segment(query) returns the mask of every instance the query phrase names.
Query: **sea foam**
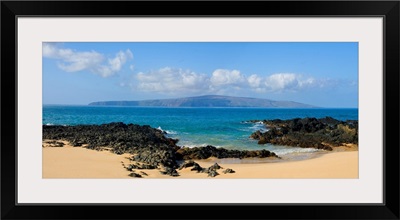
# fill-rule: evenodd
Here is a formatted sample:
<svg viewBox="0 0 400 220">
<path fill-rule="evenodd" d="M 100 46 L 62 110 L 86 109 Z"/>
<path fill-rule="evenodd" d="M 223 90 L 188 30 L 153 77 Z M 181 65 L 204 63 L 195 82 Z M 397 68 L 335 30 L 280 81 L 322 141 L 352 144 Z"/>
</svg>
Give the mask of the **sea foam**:
<svg viewBox="0 0 400 220">
<path fill-rule="evenodd" d="M 157 129 L 161 131 L 166 133 L 167 134 L 172 134 L 173 135 L 178 134 L 178 132 L 171 130 L 164 130 L 160 127 L 162 126 L 158 126 L 158 128 Z"/>
</svg>

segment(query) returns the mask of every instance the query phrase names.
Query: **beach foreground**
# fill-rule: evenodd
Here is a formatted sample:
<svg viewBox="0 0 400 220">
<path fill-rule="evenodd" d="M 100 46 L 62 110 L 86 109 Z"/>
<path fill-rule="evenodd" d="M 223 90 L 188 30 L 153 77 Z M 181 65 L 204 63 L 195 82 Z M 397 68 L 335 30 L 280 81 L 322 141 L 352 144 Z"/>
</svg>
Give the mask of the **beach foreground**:
<svg viewBox="0 0 400 220">
<path fill-rule="evenodd" d="M 215 178 L 301 178 L 358 178 L 358 151 L 344 151 L 340 152 L 333 152 L 322 154 L 318 157 L 306 160 L 271 163 L 231 163 L 218 160 L 218 164 L 223 168 Z M 43 167 L 42 178 L 122 178 L 137 179 L 132 177 L 128 176 L 131 172 L 124 168 L 123 164 L 127 165 L 131 163 L 127 158 L 133 155 L 125 154 L 119 155 L 106 151 L 97 151 L 79 147 L 73 147 L 67 143 L 62 147 L 43 147 Z M 144 178 L 175 178 L 179 179 L 190 178 L 210 178 L 204 173 L 197 173 L 189 168 L 178 170 L 180 176 L 176 177 L 161 174 L 159 169 L 147 170 L 141 170 L 147 174 L 147 176 L 143 175 Z M 217 160 L 213 158 L 203 160 L 194 160 L 203 167 L 208 167 L 214 164 Z M 227 168 L 233 169 L 236 173 L 230 173 L 224 174 L 223 170 Z"/>
</svg>

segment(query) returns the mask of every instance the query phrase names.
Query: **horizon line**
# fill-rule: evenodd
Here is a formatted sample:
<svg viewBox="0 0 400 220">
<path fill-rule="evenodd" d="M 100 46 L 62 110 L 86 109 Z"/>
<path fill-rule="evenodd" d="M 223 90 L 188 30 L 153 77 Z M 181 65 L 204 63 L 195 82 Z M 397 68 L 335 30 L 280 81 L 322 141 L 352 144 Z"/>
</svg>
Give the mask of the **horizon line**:
<svg viewBox="0 0 400 220">
<path fill-rule="evenodd" d="M 181 107 L 157 106 L 131 106 L 111 105 L 99 105 L 79 104 L 58 104 L 50 103 L 52 104 L 46 103 L 47 104 L 42 103 L 42 106 L 51 106 L 49 105 L 58 106 L 77 106 L 98 107 L 118 107 L 139 108 L 144 108 L 148 107 L 155 108 L 255 108 L 276 109 L 358 109 L 358 105 L 357 107 L 323 107 L 319 106 L 307 107 L 197 107 L 185 106 Z"/>
</svg>

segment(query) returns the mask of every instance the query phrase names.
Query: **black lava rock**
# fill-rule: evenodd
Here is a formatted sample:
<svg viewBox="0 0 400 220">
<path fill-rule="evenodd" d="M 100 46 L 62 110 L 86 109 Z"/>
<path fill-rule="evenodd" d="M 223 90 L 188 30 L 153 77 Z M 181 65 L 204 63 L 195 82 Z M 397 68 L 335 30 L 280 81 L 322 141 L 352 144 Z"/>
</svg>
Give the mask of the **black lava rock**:
<svg viewBox="0 0 400 220">
<path fill-rule="evenodd" d="M 131 177 L 141 178 L 142 176 L 139 174 L 133 172 L 128 175 Z"/>
<path fill-rule="evenodd" d="M 192 167 L 196 164 L 198 164 L 193 161 L 191 159 L 190 161 L 186 161 L 180 165 L 179 170 L 184 169 L 182 168 Z"/>
<path fill-rule="evenodd" d="M 278 158 L 278 156 L 274 153 L 267 150 L 257 150 L 253 151 L 243 150 L 229 150 L 222 148 L 217 148 L 213 146 L 209 145 L 205 147 L 198 147 L 188 148 L 184 147 L 175 152 L 181 156 L 178 157 L 181 157 L 186 160 L 199 159 L 206 159 L 210 157 L 215 157 L 220 159 L 223 158 L 241 158 L 256 157 L 261 158 L 270 157 L 274 157 Z"/>
<path fill-rule="evenodd" d="M 229 168 L 225 169 L 223 172 L 224 174 L 231 173 L 235 173 L 235 171 Z"/>
<path fill-rule="evenodd" d="M 166 167 L 164 171 L 160 171 L 161 174 L 165 175 L 169 175 L 174 177 L 179 176 L 179 173 L 174 169 L 167 167 Z"/>
<path fill-rule="evenodd" d="M 190 170 L 193 171 L 195 171 L 200 172 L 204 169 L 197 163 L 196 163 L 192 166 L 194 167 Z"/>
<path fill-rule="evenodd" d="M 349 143 L 358 144 L 358 121 L 354 120 L 340 121 L 330 117 L 320 118 L 322 119 L 310 118 L 298 118 L 287 120 L 265 120 L 261 121 L 269 130 L 265 132 L 258 131 L 251 134 L 250 138 L 258 140 L 258 144 L 264 144 L 268 143 L 278 145 L 293 146 L 297 147 L 322 149 L 330 151 L 332 147 L 340 146 L 345 143 Z"/>
<path fill-rule="evenodd" d="M 205 169 L 198 164 L 192 161 L 185 162 L 180 167 L 178 162 L 182 160 L 201 159 L 206 159 L 210 157 L 222 158 L 271 157 L 279 158 L 274 153 L 266 150 L 249 151 L 229 150 L 212 146 L 188 148 L 182 147 L 178 147 L 176 144 L 178 140 L 166 137 L 164 132 L 146 125 L 125 124 L 121 122 L 112 123 L 99 125 L 53 126 L 43 125 L 43 139 L 48 139 L 52 141 L 61 140 L 68 141 L 75 147 L 81 146 L 86 148 L 100 151 L 106 149 L 115 154 L 122 154 L 126 153 L 134 155 L 129 160 L 139 162 L 142 164 L 135 164 L 123 165 L 127 170 L 132 171 L 136 169 L 154 169 L 164 167 L 166 171 L 162 171 L 163 174 L 173 176 L 179 176 L 179 173 L 175 170 L 190 167 L 192 171 L 205 172 L 212 176 L 219 175 L 211 171 L 221 168 L 217 163 L 213 167 Z M 130 175 L 134 177 L 138 177 L 136 173 L 132 172 Z M 58 145 L 64 145 L 60 141 Z"/>
<path fill-rule="evenodd" d="M 210 177 L 214 177 L 220 174 L 215 170 L 211 170 L 208 172 L 208 176 Z"/>
</svg>

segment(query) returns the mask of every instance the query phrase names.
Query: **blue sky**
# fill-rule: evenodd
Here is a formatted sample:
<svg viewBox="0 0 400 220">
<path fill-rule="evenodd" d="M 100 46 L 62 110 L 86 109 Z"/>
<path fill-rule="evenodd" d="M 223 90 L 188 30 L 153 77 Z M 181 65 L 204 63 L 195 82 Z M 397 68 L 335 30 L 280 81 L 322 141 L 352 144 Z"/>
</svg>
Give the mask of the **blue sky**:
<svg viewBox="0 0 400 220">
<path fill-rule="evenodd" d="M 179 42 L 174 43 L 138 42 L 84 42 L 74 43 L 64 42 L 62 43 L 43 43 L 43 104 L 71 104 L 84 105 L 96 101 L 121 100 L 135 100 L 173 98 L 214 94 L 247 97 L 251 97 L 300 102 L 322 107 L 358 107 L 358 42 L 290 42 L 195 42 L 191 43 Z"/>
</svg>

